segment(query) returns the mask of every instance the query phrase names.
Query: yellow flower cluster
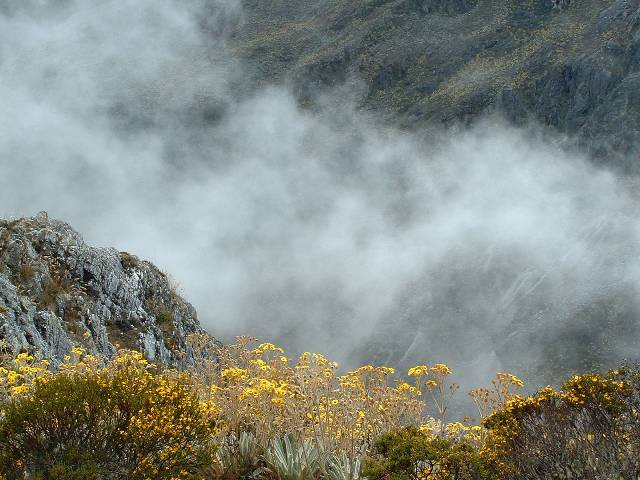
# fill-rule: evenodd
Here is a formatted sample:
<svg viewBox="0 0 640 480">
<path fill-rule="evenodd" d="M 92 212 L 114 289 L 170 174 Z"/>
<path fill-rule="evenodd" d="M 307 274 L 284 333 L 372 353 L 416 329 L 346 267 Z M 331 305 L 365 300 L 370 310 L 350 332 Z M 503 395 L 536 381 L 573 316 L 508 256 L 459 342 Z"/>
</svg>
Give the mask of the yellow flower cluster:
<svg viewBox="0 0 640 480">
<path fill-rule="evenodd" d="M 198 455 L 202 447 L 202 438 L 212 440 L 220 433 L 215 427 L 215 421 L 221 412 L 211 399 L 201 399 L 191 376 L 186 373 L 160 369 L 146 360 L 140 352 L 122 350 L 110 361 L 105 363 L 90 355 L 82 347 L 74 347 L 56 372 L 48 371 L 49 361 L 38 361 L 28 354 L 19 354 L 10 362 L 0 368 L 0 386 L 3 397 L 0 403 L 0 419 L 3 407 L 30 396 L 40 384 L 51 382 L 59 376 L 78 377 L 97 385 L 111 401 L 113 395 L 113 415 L 124 417 L 131 414 L 125 430 L 119 433 L 136 448 L 138 463 L 134 478 L 155 479 L 162 473 L 164 479 L 170 473 L 174 479 L 191 478 L 189 473 L 178 468 L 186 457 Z M 190 442 L 189 438 L 197 438 L 198 442 Z"/>
<path fill-rule="evenodd" d="M 216 346 L 206 354 L 194 347 L 194 354 L 199 358 L 194 371 L 195 383 L 201 386 L 203 398 L 210 399 L 219 409 L 220 437 L 231 435 L 237 438 L 243 430 L 252 431 L 260 442 L 266 443 L 272 438 L 289 434 L 300 440 L 310 439 L 324 446 L 355 454 L 364 453 L 380 435 L 408 425 L 419 426 L 420 431 L 429 435 L 445 437 L 453 441 L 462 440 L 480 446 L 487 431 L 480 425 L 467 425 L 459 422 L 447 423 L 448 404 L 459 387 L 449 380 L 451 369 L 445 364 L 419 365 L 406 372 L 411 383 L 395 378 L 395 369 L 383 366 L 366 365 L 342 374 L 338 374 L 338 364 L 317 353 L 305 352 L 291 362 L 281 348 L 271 343 L 264 343 L 255 348 L 251 346 L 254 339 L 247 337 L 239 337 L 236 345 Z M 522 381 L 512 374 L 499 373 L 495 385 L 521 385 Z M 210 348 L 210 344 L 196 336 L 192 345 Z M 501 398 L 509 396 L 501 389 Z M 215 364 L 207 362 L 211 358 L 216 358 Z M 426 415 L 430 410 L 436 417 Z"/>
<path fill-rule="evenodd" d="M 420 365 L 410 368 L 408 371 L 408 376 L 419 377 L 426 375 L 428 375 L 429 371 L 428 367 L 424 365 Z"/>
<path fill-rule="evenodd" d="M 492 388 L 480 388 L 470 391 L 469 395 L 474 402 L 481 420 L 482 420 L 494 412 L 505 407 L 509 401 L 515 398 L 517 394 L 524 386 L 524 382 L 518 377 L 508 372 L 498 372 L 492 382 Z"/>
<path fill-rule="evenodd" d="M 395 369 L 382 366 L 366 365 L 342 375 L 338 374 L 338 364 L 317 353 L 305 352 L 294 361 L 288 360 L 283 349 L 271 343 L 264 343 L 255 348 L 251 348 L 252 339 L 241 336 L 236 344 L 217 348 L 213 354 L 218 360 L 217 375 L 209 369 L 197 371 L 198 383 L 202 385 L 203 394 L 219 407 L 223 435 L 249 430 L 253 431 L 258 439 L 265 442 L 275 436 L 294 435 L 298 440 L 312 439 L 326 446 L 353 453 L 364 452 L 376 437 L 403 425 L 420 424 L 426 406 L 419 385 L 394 380 Z"/>
<path fill-rule="evenodd" d="M 582 415 L 586 408 L 594 407 L 599 411 L 615 412 L 623 407 L 626 397 L 630 392 L 630 386 L 617 378 L 622 372 L 613 370 L 607 375 L 591 373 L 573 376 L 558 390 L 548 386 L 538 391 L 535 395 L 524 397 L 513 393 L 509 386 L 522 387 L 522 380 L 507 374 L 500 374 L 495 382 L 493 391 L 475 391 L 470 394 L 481 402 L 491 403 L 494 407 L 490 415 L 486 416 L 483 423 L 489 430 L 482 444 L 481 452 L 500 470 L 507 474 L 510 467 L 506 464 L 511 446 L 517 443 L 523 431 L 523 425 L 535 423 L 534 419 L 543 417 L 551 412 L 560 413 L 564 419 L 575 413 Z M 569 442 L 569 446 L 577 443 L 578 437 Z M 586 433 L 583 439 L 589 440 L 592 434 Z M 490 401 L 485 400 L 490 397 Z"/>
<path fill-rule="evenodd" d="M 487 431 L 483 426 L 447 421 L 449 402 L 460 387 L 450 380 L 451 369 L 445 364 L 419 365 L 407 371 L 408 382 L 397 378 L 394 369 L 383 366 L 366 365 L 342 374 L 338 372 L 338 364 L 317 353 L 305 352 L 293 361 L 288 359 L 283 349 L 271 343 L 263 343 L 254 348 L 252 338 L 240 337 L 236 344 L 223 346 L 209 342 L 206 338 L 195 336 L 189 345 L 197 362 L 188 373 L 163 370 L 148 361 L 138 352 L 123 351 L 106 363 L 90 355 L 82 347 L 74 347 L 56 373 L 50 372 L 48 363 L 20 353 L 11 363 L 0 368 L 0 394 L 5 398 L 27 396 L 38 382 L 47 382 L 56 375 L 90 375 L 102 388 L 128 392 L 133 399 L 145 392 L 152 394 L 143 411 L 134 415 L 124 436 L 141 447 L 163 438 L 161 448 L 148 457 L 141 457 L 140 470 L 151 478 L 158 474 L 157 464 L 171 465 L 171 459 L 189 454 L 187 447 L 171 440 L 175 432 L 192 432 L 205 430 L 212 442 L 222 445 L 227 437 L 239 438 L 242 431 L 251 431 L 259 443 L 266 445 L 274 437 L 292 436 L 298 441 L 311 440 L 326 448 L 346 452 L 353 458 L 369 451 L 374 441 L 382 435 L 405 426 L 417 426 L 422 433 L 468 443 L 480 449 L 485 445 Z M 497 409 L 505 411 L 504 425 L 514 429 L 513 413 L 558 396 L 554 391 L 542 391 L 535 397 L 522 398 L 514 393 L 524 385 L 520 378 L 502 371 L 496 376 L 492 389 L 479 389 L 470 393 L 479 407 L 481 420 L 488 417 Z M 605 400 L 623 386 L 613 381 L 604 386 L 595 378 L 570 379 L 565 390 L 566 400 L 577 404 L 594 398 L 593 391 L 606 391 L 601 397 Z M 211 419 L 208 426 L 202 426 L 201 417 Z M 492 438 L 493 446 L 505 439 Z"/>
<path fill-rule="evenodd" d="M 49 361 L 45 360 L 38 361 L 31 355 L 27 353 L 20 353 L 14 359 L 3 366 L 0 366 L 0 402 L 8 398 L 22 396 L 28 394 L 32 384 L 39 382 L 44 382 L 50 377 L 51 373 L 48 369 L 49 365 Z"/>
<path fill-rule="evenodd" d="M 439 427 L 437 433 L 444 437 L 449 402 L 459 388 L 458 384 L 448 381 L 448 377 L 452 372 L 450 368 L 444 364 L 439 363 L 430 367 L 426 365 L 419 365 L 409 369 L 407 375 L 415 378 L 415 388 L 421 392 L 426 391 L 431 401 L 431 404 L 438 418 L 438 423 Z"/>
<path fill-rule="evenodd" d="M 617 371 L 612 371 L 608 377 L 597 374 L 591 373 L 573 376 L 564 384 L 561 396 L 564 401 L 573 406 L 583 406 L 589 403 L 600 405 L 607 408 L 615 408 L 621 398 L 627 394 L 630 390 L 628 385 L 621 381 L 615 379 L 618 373 Z"/>
<path fill-rule="evenodd" d="M 261 343 L 254 351 L 254 353 L 259 356 L 263 355 L 267 352 L 271 352 L 284 354 L 284 350 L 281 348 L 271 343 Z"/>
</svg>

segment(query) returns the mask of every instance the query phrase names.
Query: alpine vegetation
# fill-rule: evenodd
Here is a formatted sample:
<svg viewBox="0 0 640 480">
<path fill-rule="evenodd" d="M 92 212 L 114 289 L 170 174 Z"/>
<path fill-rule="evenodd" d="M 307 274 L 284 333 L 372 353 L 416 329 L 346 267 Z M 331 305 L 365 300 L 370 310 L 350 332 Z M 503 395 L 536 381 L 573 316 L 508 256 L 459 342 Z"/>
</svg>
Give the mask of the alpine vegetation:
<svg viewBox="0 0 640 480">
<path fill-rule="evenodd" d="M 211 359 L 183 372 L 147 362 L 140 353 L 122 350 L 109 360 L 100 359 L 75 346 L 57 370 L 51 370 L 49 362 L 25 353 L 4 357 L 0 371 L 0 473 L 5 480 L 28 478 L 84 479 L 212 479 L 345 480 L 397 478 L 410 480 L 523 479 L 555 478 L 630 479 L 640 474 L 639 451 L 640 371 L 627 366 L 604 374 L 588 373 L 571 377 L 558 390 L 548 386 L 531 395 L 524 394 L 524 382 L 513 374 L 499 371 L 490 387 L 468 392 L 477 408 L 476 418 L 454 419 L 448 408 L 459 387 L 452 379 L 452 371 L 444 364 L 414 366 L 404 375 L 396 375 L 393 368 L 368 365 L 340 374 L 337 365 L 320 354 L 305 352 L 296 361 L 288 358 L 283 349 L 271 343 L 254 344 L 251 338 L 239 338 L 235 345 L 214 345 L 196 333 L 188 343 L 198 357 Z"/>
</svg>

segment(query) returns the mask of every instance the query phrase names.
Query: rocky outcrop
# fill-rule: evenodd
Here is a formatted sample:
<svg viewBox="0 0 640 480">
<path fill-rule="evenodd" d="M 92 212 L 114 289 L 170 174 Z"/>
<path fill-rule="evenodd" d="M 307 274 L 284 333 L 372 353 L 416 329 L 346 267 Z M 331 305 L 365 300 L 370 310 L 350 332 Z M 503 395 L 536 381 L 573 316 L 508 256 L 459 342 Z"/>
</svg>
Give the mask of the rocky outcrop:
<svg viewBox="0 0 640 480">
<path fill-rule="evenodd" d="M 22 351 L 34 352 L 56 364 L 76 345 L 81 345 L 90 353 L 108 357 L 114 354 L 118 347 L 140 350 L 151 360 L 173 366 L 184 365 L 187 335 L 202 331 L 194 308 L 178 295 L 169 277 L 150 263 L 127 253 L 110 248 L 97 248 L 87 245 L 79 234 L 64 222 L 49 219 L 44 212 L 35 217 L 12 220 L 0 220 L 0 338 L 12 354 Z"/>
</svg>

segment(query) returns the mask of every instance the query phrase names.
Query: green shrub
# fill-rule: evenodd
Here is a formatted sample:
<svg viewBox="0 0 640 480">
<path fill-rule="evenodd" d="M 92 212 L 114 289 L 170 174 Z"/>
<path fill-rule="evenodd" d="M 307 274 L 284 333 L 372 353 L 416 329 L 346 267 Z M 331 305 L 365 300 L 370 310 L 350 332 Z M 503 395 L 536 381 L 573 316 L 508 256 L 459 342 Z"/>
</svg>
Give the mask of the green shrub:
<svg viewBox="0 0 640 480">
<path fill-rule="evenodd" d="M 476 448 L 464 442 L 453 442 L 442 438 L 429 436 L 414 428 L 407 428 L 383 435 L 374 445 L 374 454 L 365 461 L 362 474 L 370 480 L 417 480 L 422 479 L 445 480 L 481 480 L 493 478 L 488 467 L 481 457 Z"/>
<path fill-rule="evenodd" d="M 173 321 L 173 316 L 170 311 L 166 310 L 163 310 L 159 312 L 157 316 L 157 320 L 160 325 L 164 327 L 168 326 L 172 326 L 171 325 Z"/>
</svg>

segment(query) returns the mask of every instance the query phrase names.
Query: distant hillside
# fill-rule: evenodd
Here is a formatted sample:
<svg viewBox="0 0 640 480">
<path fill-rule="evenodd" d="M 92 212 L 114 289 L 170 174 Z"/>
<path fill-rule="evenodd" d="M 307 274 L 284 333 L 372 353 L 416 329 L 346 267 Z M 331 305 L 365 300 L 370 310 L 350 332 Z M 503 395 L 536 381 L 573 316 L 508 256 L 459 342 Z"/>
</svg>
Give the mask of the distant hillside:
<svg viewBox="0 0 640 480">
<path fill-rule="evenodd" d="M 431 124 L 448 125 L 458 121 L 469 122 L 485 111 L 499 110 L 515 123 L 523 123 L 532 119 L 577 137 L 581 146 L 610 163 L 637 170 L 633 157 L 640 131 L 640 2 L 636 0 L 367 0 L 355 2 L 342 0 L 278 0 L 274 1 L 244 0 L 245 19 L 233 36 L 233 47 L 255 70 L 258 80 L 279 82 L 292 81 L 302 103 L 312 101 L 317 93 L 353 78 L 365 81 L 365 89 L 360 98 L 361 107 L 379 111 L 404 127 L 415 128 Z"/>
<path fill-rule="evenodd" d="M 178 353 L 185 350 L 185 338 L 188 334 L 202 331 L 194 308 L 177 294 L 167 276 L 150 263 L 123 252 L 108 248 L 96 248 L 86 245 L 79 234 L 65 223 L 48 219 L 46 214 L 40 214 L 36 217 L 13 220 L 0 220 L 0 339 L 11 352 L 29 351 L 57 363 L 76 345 L 82 345 L 88 352 L 108 357 L 114 354 L 117 346 L 140 350 L 150 359 L 175 366 L 184 361 Z"/>
</svg>

